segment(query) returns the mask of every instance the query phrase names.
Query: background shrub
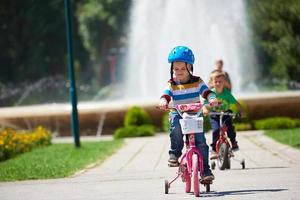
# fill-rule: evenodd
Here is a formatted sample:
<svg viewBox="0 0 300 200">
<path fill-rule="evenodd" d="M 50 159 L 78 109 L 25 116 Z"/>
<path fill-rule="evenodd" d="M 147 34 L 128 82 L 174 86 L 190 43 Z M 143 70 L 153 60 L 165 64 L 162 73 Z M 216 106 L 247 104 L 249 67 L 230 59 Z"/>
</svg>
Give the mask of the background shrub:
<svg viewBox="0 0 300 200">
<path fill-rule="evenodd" d="M 153 136 L 155 133 L 155 129 L 153 125 L 144 125 L 140 126 L 128 126 L 117 129 L 114 134 L 114 138 L 118 138 L 133 137 L 151 136 Z"/>
<path fill-rule="evenodd" d="M 235 129 L 237 131 L 243 131 L 252 130 L 253 128 L 251 124 L 252 123 L 234 123 Z"/>
<path fill-rule="evenodd" d="M 127 111 L 127 112 L 124 119 L 124 127 L 122 127 L 118 129 L 114 132 L 114 138 L 136 137 L 148 136 L 151 136 L 155 135 L 155 128 L 152 124 L 151 119 L 148 113 L 141 108 L 136 106 L 131 108 Z"/>
<path fill-rule="evenodd" d="M 270 118 L 258 120 L 254 121 L 254 125 L 255 129 L 273 130 L 278 129 L 288 129 L 293 128 L 300 127 L 300 120 L 298 119 L 293 119 L 286 117 L 273 117 L 275 118 Z"/>
<path fill-rule="evenodd" d="M 163 131 L 168 133 L 169 131 L 170 124 L 169 119 L 169 112 L 165 112 L 163 115 L 162 122 L 162 127 Z"/>
<path fill-rule="evenodd" d="M 126 114 L 125 117 L 124 121 L 124 125 L 125 127 L 130 126 L 138 126 L 147 124 L 151 124 L 151 119 L 148 113 L 141 108 L 136 106 L 131 108 L 130 108 Z"/>
</svg>

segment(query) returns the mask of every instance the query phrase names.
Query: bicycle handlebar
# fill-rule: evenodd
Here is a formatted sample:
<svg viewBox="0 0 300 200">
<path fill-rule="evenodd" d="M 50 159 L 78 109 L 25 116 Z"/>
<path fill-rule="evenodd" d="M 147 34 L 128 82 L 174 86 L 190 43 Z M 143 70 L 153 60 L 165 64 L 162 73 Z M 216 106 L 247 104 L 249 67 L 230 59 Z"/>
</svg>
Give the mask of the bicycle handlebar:
<svg viewBox="0 0 300 200">
<path fill-rule="evenodd" d="M 213 115 L 226 116 L 232 116 L 234 118 L 238 117 L 241 115 L 238 113 L 224 112 L 210 112 L 209 115 Z"/>
<path fill-rule="evenodd" d="M 175 105 L 177 106 L 171 105 L 169 103 L 168 108 L 171 109 L 175 109 L 181 117 L 183 117 L 183 113 L 190 112 L 196 112 L 196 114 L 193 114 L 199 116 L 202 112 L 203 106 L 205 106 L 200 103 L 192 103 L 190 104 L 183 104 Z"/>
</svg>

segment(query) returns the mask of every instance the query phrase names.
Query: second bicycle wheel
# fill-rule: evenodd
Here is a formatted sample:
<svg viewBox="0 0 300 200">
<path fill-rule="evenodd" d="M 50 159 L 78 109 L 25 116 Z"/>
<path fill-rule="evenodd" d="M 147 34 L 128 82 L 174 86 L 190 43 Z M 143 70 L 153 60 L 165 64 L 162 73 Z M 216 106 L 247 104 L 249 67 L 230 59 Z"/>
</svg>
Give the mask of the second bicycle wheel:
<svg viewBox="0 0 300 200">
<path fill-rule="evenodd" d="M 220 146 L 219 152 L 219 156 L 217 160 L 218 166 L 220 170 L 223 170 L 227 168 L 229 164 L 228 165 L 229 159 L 229 154 L 228 156 L 229 151 L 229 147 L 226 143 L 222 143 Z"/>
</svg>

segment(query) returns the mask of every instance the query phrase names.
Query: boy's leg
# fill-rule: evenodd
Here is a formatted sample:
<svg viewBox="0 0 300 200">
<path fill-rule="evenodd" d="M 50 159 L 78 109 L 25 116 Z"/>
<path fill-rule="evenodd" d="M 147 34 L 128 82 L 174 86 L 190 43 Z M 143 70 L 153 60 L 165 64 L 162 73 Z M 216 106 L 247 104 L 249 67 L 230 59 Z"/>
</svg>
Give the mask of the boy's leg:
<svg viewBox="0 0 300 200">
<path fill-rule="evenodd" d="M 236 134 L 235 129 L 232 123 L 232 121 L 233 120 L 229 119 L 227 120 L 226 121 L 227 131 L 228 137 L 229 137 L 232 144 L 232 148 L 233 150 L 237 150 L 238 148 L 237 142 L 236 139 Z"/>
<path fill-rule="evenodd" d="M 210 122 L 212 130 L 212 141 L 211 146 L 213 151 L 216 151 L 216 143 L 219 138 L 219 129 L 220 131 L 219 122 L 219 118 L 217 117 L 210 117 Z"/>
<path fill-rule="evenodd" d="M 206 137 L 205 139 L 204 133 L 197 133 L 199 134 L 195 134 L 196 147 L 198 148 L 202 155 L 203 159 L 203 165 L 204 171 L 202 175 L 203 176 L 202 179 L 210 181 L 214 179 L 214 177 L 210 169 L 210 167 L 208 163 L 208 150 L 209 148 L 206 142 Z"/>
<path fill-rule="evenodd" d="M 178 114 L 174 114 L 170 113 L 170 135 L 171 147 L 169 151 L 170 159 L 175 156 L 177 159 L 181 156 L 183 147 L 184 146 L 183 137 L 180 124 L 179 121 L 180 117 Z"/>
</svg>

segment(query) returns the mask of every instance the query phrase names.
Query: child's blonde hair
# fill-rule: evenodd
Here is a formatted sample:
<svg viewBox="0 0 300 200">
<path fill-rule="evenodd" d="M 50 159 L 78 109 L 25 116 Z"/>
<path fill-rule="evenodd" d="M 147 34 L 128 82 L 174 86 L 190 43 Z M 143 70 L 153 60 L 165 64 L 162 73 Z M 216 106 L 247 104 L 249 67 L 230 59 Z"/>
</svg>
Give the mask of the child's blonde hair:
<svg viewBox="0 0 300 200">
<path fill-rule="evenodd" d="M 226 77 L 224 72 L 220 70 L 215 70 L 211 72 L 210 78 L 210 82 L 211 82 L 216 78 L 224 78 L 225 80 L 225 76 Z"/>
</svg>

